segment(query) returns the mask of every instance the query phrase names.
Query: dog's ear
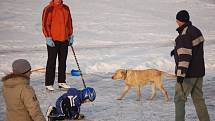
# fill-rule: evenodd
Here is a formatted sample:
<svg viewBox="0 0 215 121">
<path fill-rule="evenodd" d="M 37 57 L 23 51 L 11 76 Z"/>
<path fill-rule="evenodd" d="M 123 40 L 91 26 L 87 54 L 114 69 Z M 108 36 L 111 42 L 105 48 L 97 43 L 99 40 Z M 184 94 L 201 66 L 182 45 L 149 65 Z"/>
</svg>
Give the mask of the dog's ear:
<svg viewBox="0 0 215 121">
<path fill-rule="evenodd" d="M 121 75 L 123 76 L 124 79 L 127 75 L 126 70 L 124 69 L 122 69 L 121 71 Z"/>
</svg>

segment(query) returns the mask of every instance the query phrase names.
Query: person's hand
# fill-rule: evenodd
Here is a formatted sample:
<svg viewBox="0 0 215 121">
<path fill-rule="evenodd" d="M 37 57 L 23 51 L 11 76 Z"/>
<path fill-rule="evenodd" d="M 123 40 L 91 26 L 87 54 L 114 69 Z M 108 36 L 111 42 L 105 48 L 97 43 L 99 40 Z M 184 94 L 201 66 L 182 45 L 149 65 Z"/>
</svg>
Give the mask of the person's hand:
<svg viewBox="0 0 215 121">
<path fill-rule="evenodd" d="M 74 41 L 74 36 L 72 34 L 69 38 L 68 43 L 69 46 L 72 46 Z"/>
<path fill-rule="evenodd" d="M 170 53 L 171 58 L 174 54 L 174 50 L 175 52 L 174 48 Z"/>
<path fill-rule="evenodd" d="M 184 77 L 177 76 L 177 83 L 183 84 L 181 83 L 183 83 Z"/>
<path fill-rule="evenodd" d="M 46 40 L 46 44 L 51 47 L 55 47 L 55 45 L 51 37 L 47 37 Z"/>
</svg>

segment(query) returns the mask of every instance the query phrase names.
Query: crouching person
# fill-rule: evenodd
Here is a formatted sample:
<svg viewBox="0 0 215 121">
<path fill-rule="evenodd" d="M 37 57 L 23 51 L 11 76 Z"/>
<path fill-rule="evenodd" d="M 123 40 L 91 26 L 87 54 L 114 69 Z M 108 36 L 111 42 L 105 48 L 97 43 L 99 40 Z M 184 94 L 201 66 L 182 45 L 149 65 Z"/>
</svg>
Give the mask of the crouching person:
<svg viewBox="0 0 215 121">
<path fill-rule="evenodd" d="M 12 67 L 13 73 L 9 74 L 2 78 L 3 84 L 3 96 L 5 100 L 6 108 L 6 121 L 45 121 L 45 118 L 41 111 L 40 106 L 33 88 L 29 85 L 30 83 L 31 68 L 30 64 L 27 60 L 23 59 L 18 59 L 13 62 Z"/>
<path fill-rule="evenodd" d="M 56 103 L 56 107 L 50 106 L 49 107 L 46 115 L 48 119 L 48 121 L 63 120 L 67 119 L 68 120 L 79 120 L 84 119 L 84 115 L 82 114 L 80 114 L 80 108 L 81 104 L 85 103 L 86 102 L 92 102 L 95 100 L 96 96 L 95 90 L 92 88 L 88 87 L 82 90 L 78 90 L 74 88 L 71 88 L 65 93 L 57 99 Z"/>
</svg>

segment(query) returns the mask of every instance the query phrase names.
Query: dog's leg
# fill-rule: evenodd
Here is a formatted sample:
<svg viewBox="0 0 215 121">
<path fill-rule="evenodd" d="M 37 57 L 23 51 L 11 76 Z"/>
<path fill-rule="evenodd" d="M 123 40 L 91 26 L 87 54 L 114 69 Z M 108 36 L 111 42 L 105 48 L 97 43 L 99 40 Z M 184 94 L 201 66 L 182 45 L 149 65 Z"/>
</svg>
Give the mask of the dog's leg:
<svg viewBox="0 0 215 121">
<path fill-rule="evenodd" d="M 141 94 L 140 90 L 140 86 L 136 86 L 135 90 L 136 88 L 136 93 L 137 99 L 135 100 L 140 101 Z"/>
<path fill-rule="evenodd" d="M 126 85 L 125 86 L 121 95 L 118 99 L 117 97 L 117 100 L 122 100 L 122 99 L 126 94 L 130 88 L 130 86 Z"/>
<path fill-rule="evenodd" d="M 155 83 L 152 83 L 151 87 L 152 91 L 152 93 L 150 99 L 151 100 L 153 100 L 156 94 L 156 87 Z"/>
<path fill-rule="evenodd" d="M 165 100 L 168 101 L 169 101 L 169 97 L 167 92 L 164 88 L 163 85 L 160 85 L 159 88 L 165 97 Z"/>
</svg>

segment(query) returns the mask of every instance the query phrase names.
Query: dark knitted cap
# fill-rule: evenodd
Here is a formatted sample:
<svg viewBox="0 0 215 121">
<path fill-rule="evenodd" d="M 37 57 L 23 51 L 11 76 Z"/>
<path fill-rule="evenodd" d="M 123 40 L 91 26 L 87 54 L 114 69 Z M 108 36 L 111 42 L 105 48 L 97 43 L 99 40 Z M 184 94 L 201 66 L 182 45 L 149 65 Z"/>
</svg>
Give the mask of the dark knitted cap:
<svg viewBox="0 0 215 121">
<path fill-rule="evenodd" d="M 189 14 L 186 10 L 182 10 L 178 12 L 176 16 L 176 19 L 182 22 L 186 22 L 185 23 L 189 22 L 190 18 Z"/>
<path fill-rule="evenodd" d="M 31 65 L 30 64 L 27 60 L 23 59 L 17 59 L 19 60 L 15 60 L 12 65 L 12 69 L 14 74 L 23 74 L 31 70 Z"/>
</svg>

